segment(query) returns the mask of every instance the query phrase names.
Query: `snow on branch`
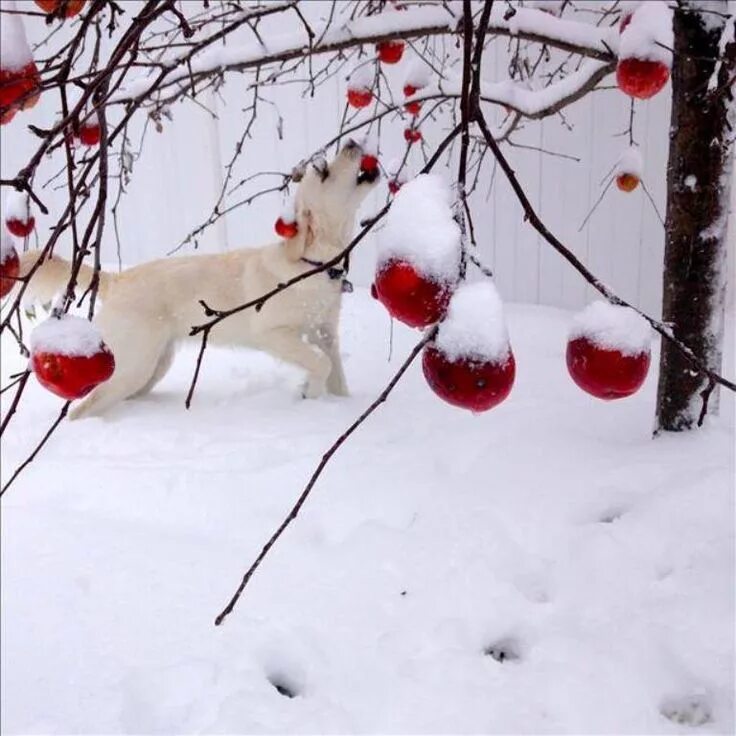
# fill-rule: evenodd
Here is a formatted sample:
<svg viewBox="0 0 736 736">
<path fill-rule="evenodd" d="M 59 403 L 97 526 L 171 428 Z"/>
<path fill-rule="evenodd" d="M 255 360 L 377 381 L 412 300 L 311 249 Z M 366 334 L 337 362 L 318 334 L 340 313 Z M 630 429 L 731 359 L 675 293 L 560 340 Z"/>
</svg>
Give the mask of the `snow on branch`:
<svg viewBox="0 0 736 736">
<path fill-rule="evenodd" d="M 218 33 L 198 43 L 184 53 L 157 63 L 155 71 L 129 83 L 111 97 L 110 103 L 121 103 L 144 98 L 153 93 L 183 82 L 189 85 L 207 76 L 228 71 L 240 71 L 317 55 L 336 52 L 362 45 L 368 45 L 389 39 L 407 39 L 457 33 L 463 17 L 449 6 L 444 4 L 409 9 L 405 12 L 385 13 L 352 19 L 338 25 L 331 25 L 331 20 L 314 26 L 310 35 L 306 28 L 290 33 L 269 36 L 267 40 L 257 39 L 247 44 L 211 47 L 223 34 Z M 499 3 L 494 8 L 488 30 L 489 34 L 502 35 L 545 44 L 551 47 L 610 63 L 614 60 L 619 37 L 614 29 L 602 28 L 586 23 L 555 18 L 541 11 L 530 9 L 518 9 L 510 19 L 503 18 L 503 6 Z M 267 5 L 267 13 L 285 12 L 298 4 L 292 0 Z M 264 8 L 258 7 L 251 12 L 260 16 L 265 14 Z M 244 22 L 240 17 L 237 22 L 240 26 Z"/>
</svg>

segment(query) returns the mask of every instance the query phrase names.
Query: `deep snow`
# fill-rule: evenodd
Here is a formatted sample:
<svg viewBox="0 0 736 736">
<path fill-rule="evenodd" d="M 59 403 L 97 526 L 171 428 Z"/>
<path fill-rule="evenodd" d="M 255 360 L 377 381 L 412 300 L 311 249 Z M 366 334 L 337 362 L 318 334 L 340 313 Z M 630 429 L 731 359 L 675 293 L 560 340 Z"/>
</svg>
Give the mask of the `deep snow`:
<svg viewBox="0 0 736 736">
<path fill-rule="evenodd" d="M 655 376 L 631 399 L 603 403 L 578 390 L 566 374 L 564 354 L 571 313 L 548 308 L 505 305 L 517 365 L 517 382 L 507 402 L 478 417 L 450 407 L 432 396 L 415 364 L 388 401 L 348 442 L 329 465 L 302 514 L 259 570 L 234 613 L 218 630 L 212 623 L 249 563 L 300 491 L 324 450 L 381 389 L 419 335 L 395 324 L 392 363 L 387 363 L 389 322 L 381 307 L 362 289 L 346 298 L 342 336 L 351 398 L 302 401 L 296 398 L 299 374 L 257 353 L 208 351 L 191 412 L 182 407 L 195 353 L 180 354 L 170 377 L 148 398 L 124 404 L 106 418 L 65 424 L 2 502 L 2 733 L 374 732 L 617 733 L 726 733 L 733 730 L 734 427 L 726 416 L 699 433 L 651 439 Z M 2 445 L 4 478 L 28 452 L 56 415 L 61 403 L 34 382 Z M 11 342 L 3 341 L 3 379 L 23 366 Z M 663 717 L 703 719 L 710 721 L 694 729 Z"/>
</svg>

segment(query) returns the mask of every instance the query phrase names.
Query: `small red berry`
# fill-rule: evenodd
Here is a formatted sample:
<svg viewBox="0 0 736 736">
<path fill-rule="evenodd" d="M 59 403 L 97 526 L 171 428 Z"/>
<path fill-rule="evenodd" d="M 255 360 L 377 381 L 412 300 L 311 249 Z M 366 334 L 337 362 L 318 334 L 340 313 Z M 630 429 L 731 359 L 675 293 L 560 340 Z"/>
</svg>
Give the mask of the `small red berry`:
<svg viewBox="0 0 736 736">
<path fill-rule="evenodd" d="M 99 124 L 84 124 L 79 128 L 78 137 L 81 144 L 90 147 L 98 145 L 100 140 L 101 134 Z"/>
<path fill-rule="evenodd" d="M 284 239 L 290 239 L 296 236 L 298 232 L 298 225 L 296 221 L 290 222 L 285 222 L 280 216 L 276 222 L 274 227 L 277 234 Z"/>
<path fill-rule="evenodd" d="M 404 138 L 408 143 L 412 144 L 421 140 L 422 139 L 422 135 L 419 129 L 411 127 L 413 128 L 406 128 L 404 131 Z"/>
<path fill-rule="evenodd" d="M 380 61 L 387 64 L 394 64 L 399 62 L 402 57 L 405 45 L 403 41 L 385 41 L 377 44 L 376 49 L 377 55 Z"/>
<path fill-rule="evenodd" d="M 19 238 L 25 238 L 32 232 L 35 226 L 35 219 L 33 216 L 29 216 L 28 220 L 24 221 L 17 218 L 8 218 L 5 223 L 7 228 L 10 233 Z"/>
<path fill-rule="evenodd" d="M 363 108 L 369 105 L 373 98 L 373 94 L 371 90 L 367 89 L 358 89 L 348 88 L 347 93 L 348 104 L 357 109 Z"/>
<path fill-rule="evenodd" d="M 403 183 L 396 179 L 392 179 L 388 181 L 388 188 L 390 193 L 394 195 L 399 191 Z"/>
</svg>

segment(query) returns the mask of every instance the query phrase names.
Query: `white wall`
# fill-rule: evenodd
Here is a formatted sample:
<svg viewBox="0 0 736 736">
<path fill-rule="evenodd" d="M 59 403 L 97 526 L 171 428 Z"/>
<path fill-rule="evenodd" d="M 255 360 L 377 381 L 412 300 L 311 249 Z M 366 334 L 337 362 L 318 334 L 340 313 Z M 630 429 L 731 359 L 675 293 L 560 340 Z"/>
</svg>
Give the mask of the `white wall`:
<svg viewBox="0 0 736 736">
<path fill-rule="evenodd" d="M 577 229 L 601 191 L 600 182 L 628 141 L 622 133 L 628 122 L 629 100 L 615 89 L 593 93 L 565 111 L 566 127 L 558 116 L 532 123 L 514 139 L 519 143 L 579 157 L 579 163 L 524 148 L 504 148 L 542 219 L 594 272 L 627 299 L 655 314 L 659 313 L 663 229 L 641 188 L 627 195 L 612 187 L 582 233 Z M 217 117 L 190 101 L 175 104 L 161 134 L 150 127 L 127 194 L 119 211 L 123 263 L 130 264 L 165 255 L 210 213 L 221 185 L 224 165 L 230 158 L 247 116 L 242 110 L 250 103 L 246 75 L 231 75 L 217 99 L 206 93 L 202 100 Z M 493 268 L 502 294 L 508 299 L 578 308 L 594 296 L 590 288 L 523 220 L 522 211 L 503 176 L 488 160 L 480 184 L 472 199 L 481 257 Z M 277 86 L 263 93 L 274 105 L 263 102 L 252 136 L 238 164 L 234 181 L 262 170 L 286 171 L 336 133 L 344 107 L 344 70 L 318 89 L 314 97 L 303 94 L 301 85 Z M 199 250 L 206 252 L 259 244 L 272 238 L 272 226 L 280 207 L 280 196 L 271 195 L 230 214 L 199 239 Z M 637 104 L 635 133 L 646 159 L 645 181 L 663 215 L 669 112 L 668 89 L 651 101 Z M 12 176 L 25 162 L 38 143 L 23 123 L 49 126 L 57 105 L 52 95 L 46 95 L 37 107 L 1 129 L 2 177 Z M 402 121 L 384 123 L 381 139 L 384 162 L 403 151 Z M 373 241 L 365 240 L 353 261 L 355 282 L 369 284 L 373 266 Z M 498 41 L 495 55 L 487 54 L 484 74 L 489 80 L 505 78 L 505 42 Z M 445 117 L 423 128 L 429 149 L 440 140 L 449 121 Z M 64 205 L 64 191 L 52 191 L 50 186 L 39 191 L 54 212 Z M 104 244 L 104 262 L 116 263 L 116 243 L 111 221 Z M 40 181 L 59 170 L 60 160 L 45 162 Z M 363 213 L 379 206 L 387 194 L 383 185 Z M 401 68 L 387 71 L 400 95 Z M 411 156 L 415 169 L 424 163 L 417 149 Z M 283 119 L 283 140 L 275 133 L 279 113 Z M 54 220 L 41 217 L 42 235 Z M 137 145 L 141 132 L 140 125 L 130 135 Z M 30 37 L 43 31 L 27 23 Z M 257 190 L 255 185 L 243 189 L 244 196 Z M 308 6 L 318 15 L 319 3 Z M 191 245 L 179 252 L 194 252 Z"/>
</svg>

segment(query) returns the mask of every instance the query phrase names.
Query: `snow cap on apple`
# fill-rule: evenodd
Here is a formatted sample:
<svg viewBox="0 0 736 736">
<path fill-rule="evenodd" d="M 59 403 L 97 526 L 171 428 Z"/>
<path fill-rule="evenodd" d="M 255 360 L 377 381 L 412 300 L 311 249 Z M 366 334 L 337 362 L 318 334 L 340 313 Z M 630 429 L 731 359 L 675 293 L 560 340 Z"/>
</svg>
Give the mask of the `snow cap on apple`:
<svg viewBox="0 0 736 736">
<path fill-rule="evenodd" d="M 508 332 L 504 317 L 502 301 L 494 284 L 489 279 L 473 283 L 465 283 L 459 286 L 451 298 L 446 318 L 439 326 L 434 344 L 449 360 L 468 359 L 487 362 L 501 363 L 507 361 L 510 351 L 510 345 Z"/>
<path fill-rule="evenodd" d="M 637 188 L 641 180 L 643 171 L 643 160 L 639 148 L 633 145 L 627 148 L 623 153 L 616 164 L 615 169 L 615 176 L 617 187 L 624 192 L 630 192 Z"/>
<path fill-rule="evenodd" d="M 363 64 L 355 68 L 348 77 L 347 94 L 348 103 L 353 107 L 358 109 L 368 106 L 373 98 L 372 88 L 374 83 L 375 75 L 375 68 L 373 63 L 368 64 Z"/>
<path fill-rule="evenodd" d="M 33 62 L 33 56 L 27 40 L 21 15 L 14 12 L 9 12 L 2 15 L 2 23 L 0 23 L 0 69 L 7 72 L 17 72 Z M 9 2 L 5 3 L 5 9 L 9 11 L 17 11 L 14 1 Z"/>
<path fill-rule="evenodd" d="M 87 357 L 96 353 L 103 344 L 102 335 L 96 326 L 82 317 L 66 314 L 57 317 L 53 315 L 33 329 L 30 339 L 31 352 L 49 352 L 70 356 Z"/>
<path fill-rule="evenodd" d="M 460 260 L 460 230 L 453 216 L 453 198 L 450 186 L 437 174 L 421 174 L 405 184 L 395 198 L 387 217 L 387 224 L 380 238 L 378 252 L 379 263 L 395 260 L 406 261 L 425 277 L 442 284 L 454 284 L 458 276 Z"/>
<path fill-rule="evenodd" d="M 652 332 L 649 325 L 634 309 L 612 304 L 606 301 L 599 300 L 592 303 L 574 317 L 569 337 L 572 340 L 583 336 L 599 347 L 620 352 L 624 355 L 634 355 L 649 351 L 652 337 Z"/>
</svg>

